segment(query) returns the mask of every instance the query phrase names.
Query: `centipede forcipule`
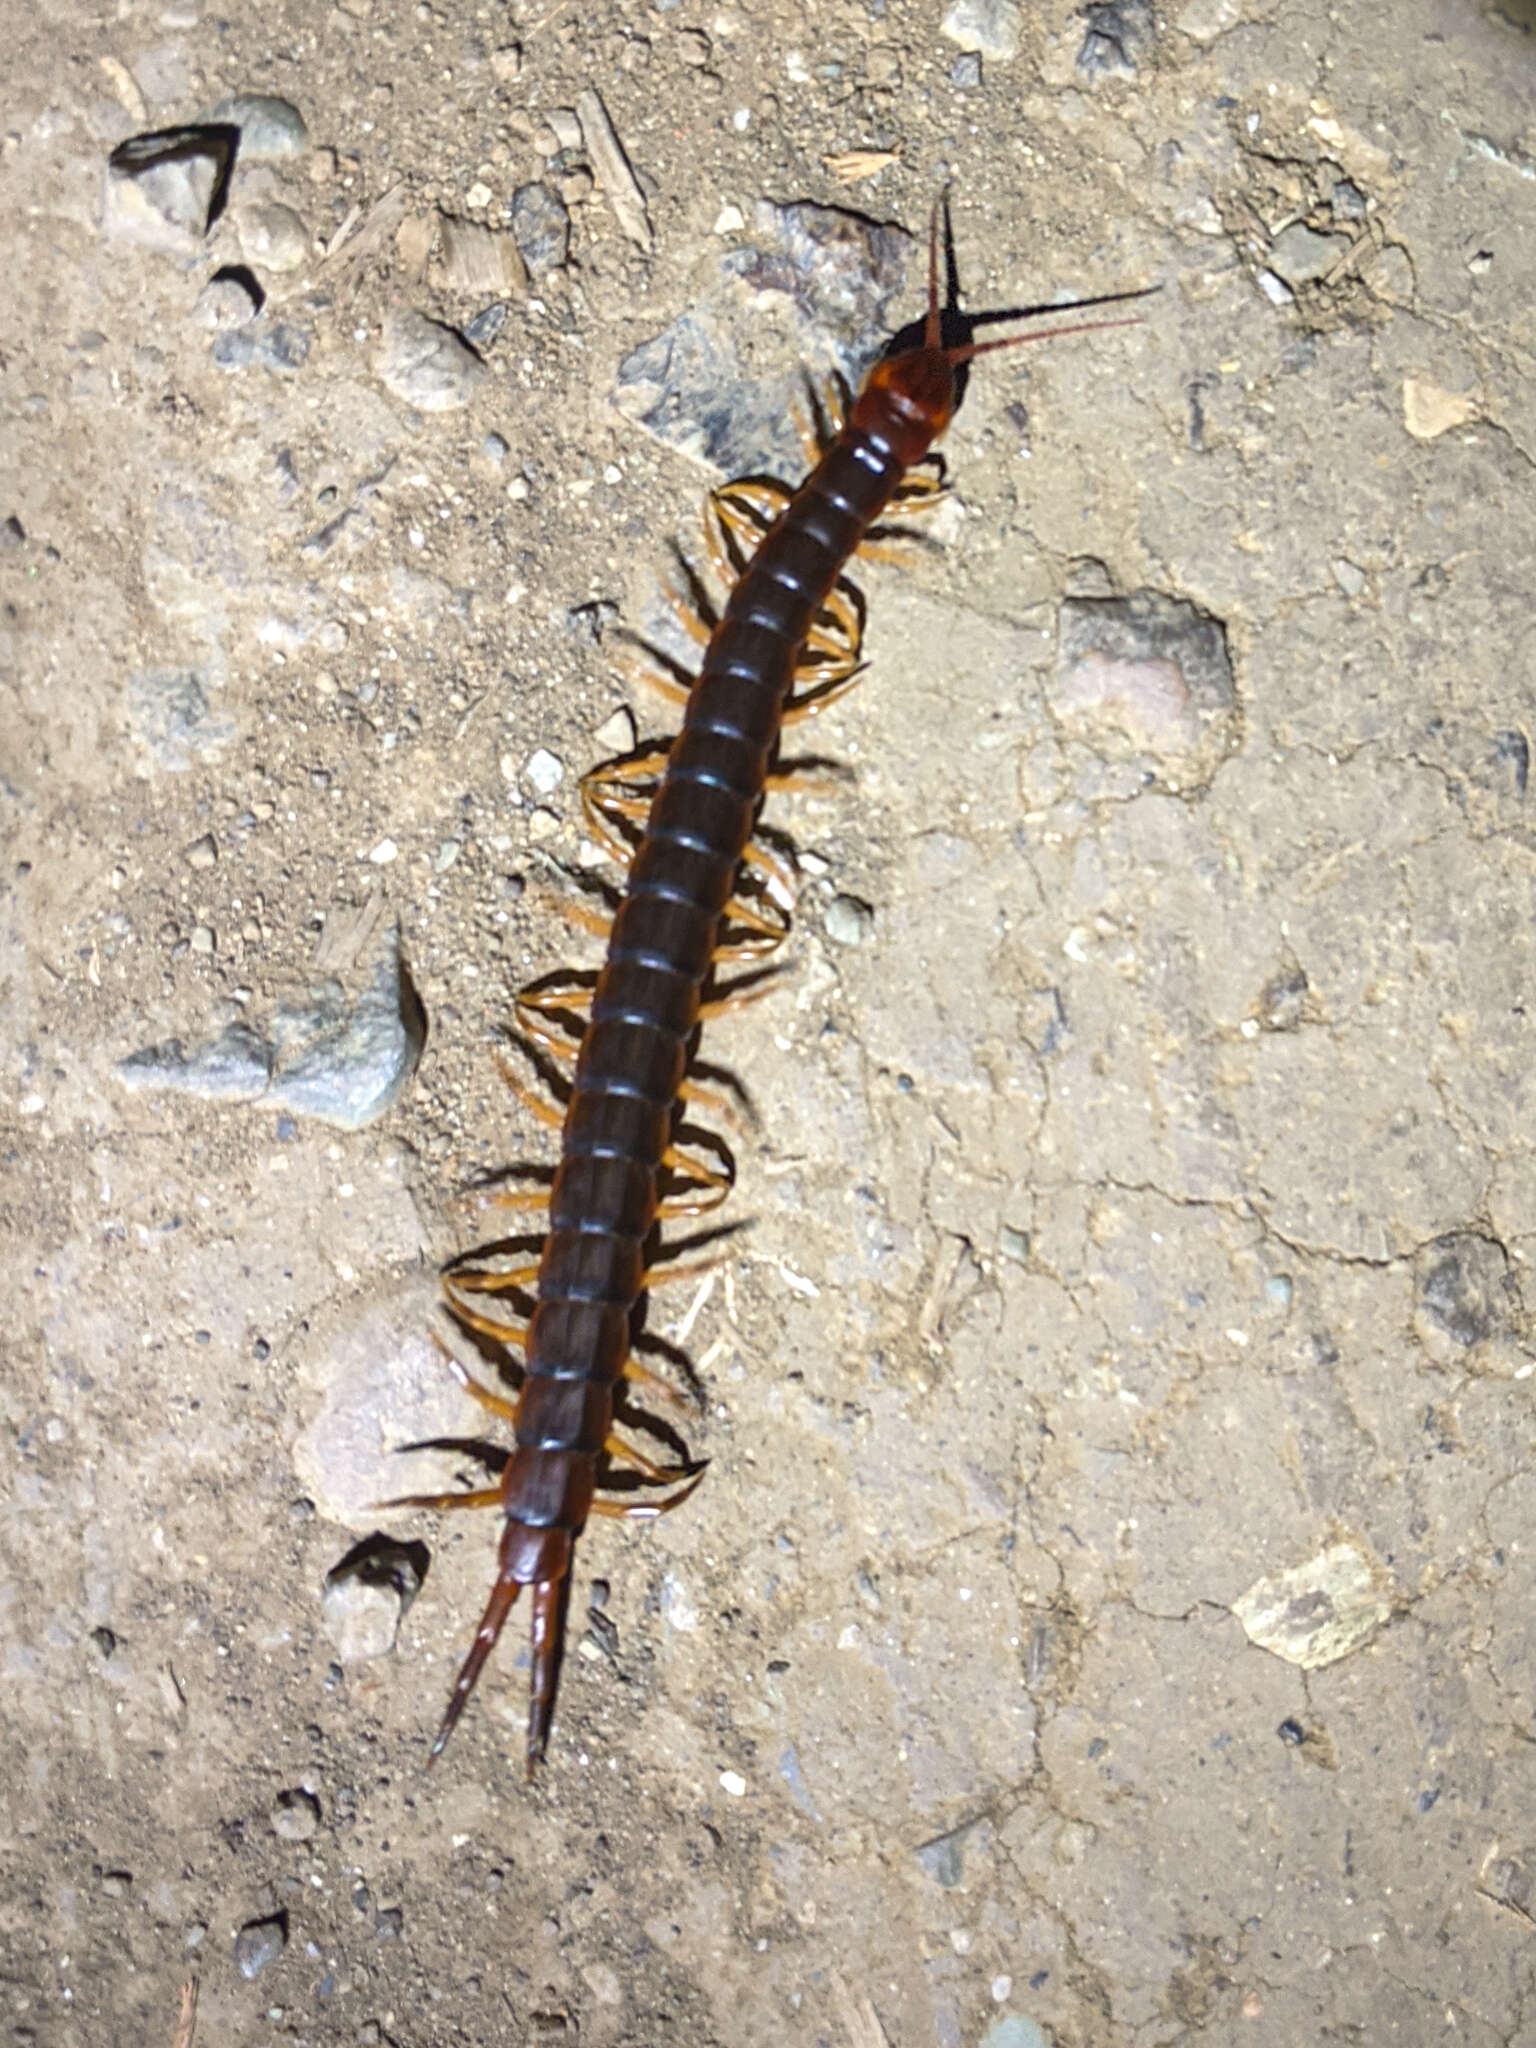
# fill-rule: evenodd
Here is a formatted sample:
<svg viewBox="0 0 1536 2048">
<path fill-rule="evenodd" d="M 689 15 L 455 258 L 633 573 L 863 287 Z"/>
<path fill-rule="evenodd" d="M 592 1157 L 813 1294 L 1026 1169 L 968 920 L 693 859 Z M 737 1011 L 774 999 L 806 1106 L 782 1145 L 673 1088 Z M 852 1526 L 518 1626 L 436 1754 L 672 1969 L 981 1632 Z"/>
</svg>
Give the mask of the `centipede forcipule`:
<svg viewBox="0 0 1536 2048">
<path fill-rule="evenodd" d="M 761 954 L 788 930 L 742 893 L 744 871 L 776 875 L 780 864 L 751 840 L 783 726 L 847 688 L 859 670 L 859 620 L 841 579 L 883 514 L 920 508 L 939 488 L 920 468 L 953 417 L 961 368 L 983 352 L 1127 322 L 1104 319 L 981 343 L 942 344 L 937 208 L 930 235 L 927 307 L 919 345 L 878 360 L 805 481 L 794 491 L 755 480 L 714 493 L 711 557 L 732 587 L 688 692 L 681 731 L 663 760 L 628 762 L 586 785 L 590 817 L 629 868 L 594 988 L 525 1000 L 519 1015 L 540 1048 L 553 1049 L 539 1012 L 586 1010 L 548 1206 L 549 1228 L 536 1269 L 472 1272 L 448 1283 L 452 1311 L 489 1341 L 522 1356 L 516 1399 L 490 1392 L 450 1359 L 450 1369 L 482 1407 L 512 1424 L 515 1446 L 495 1486 L 482 1491 L 407 1497 L 388 1506 L 499 1508 L 503 1519 L 495 1584 L 429 1754 L 441 1755 L 523 1586 L 531 1588 L 532 1668 L 526 1751 L 530 1775 L 546 1749 L 558 1676 L 575 1543 L 592 1513 L 647 1519 L 679 1504 L 697 1485 L 700 1467 L 658 1468 L 613 1432 L 619 1381 L 651 1378 L 630 1357 L 636 1307 L 647 1286 L 646 1248 L 660 1217 L 709 1207 L 724 1182 L 674 1146 L 688 1060 L 716 964 Z M 464 1298 L 532 1285 L 536 1305 L 520 1339 Z M 655 1499 L 600 1494 L 606 1460 L 672 1490 Z M 632 849 L 612 827 L 629 818 L 644 824 Z M 638 795 L 641 772 L 655 781 L 653 796 Z"/>
</svg>

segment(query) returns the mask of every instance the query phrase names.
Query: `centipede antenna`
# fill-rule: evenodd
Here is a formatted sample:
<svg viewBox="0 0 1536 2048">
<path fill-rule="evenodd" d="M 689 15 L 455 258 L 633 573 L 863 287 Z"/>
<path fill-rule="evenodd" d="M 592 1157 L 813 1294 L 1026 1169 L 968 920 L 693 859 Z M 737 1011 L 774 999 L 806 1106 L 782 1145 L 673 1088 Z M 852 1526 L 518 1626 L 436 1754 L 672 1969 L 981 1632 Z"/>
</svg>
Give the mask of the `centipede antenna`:
<svg viewBox="0 0 1536 2048">
<path fill-rule="evenodd" d="M 923 341 L 924 349 L 937 351 L 941 345 L 940 309 L 938 290 L 938 250 L 942 200 L 936 200 L 931 213 L 928 273 L 928 292 Z"/>
<path fill-rule="evenodd" d="M 979 343 L 968 343 L 944 351 L 946 359 L 954 367 L 967 364 L 980 356 L 1035 342 L 1044 342 L 1084 333 L 1142 325 L 1139 316 L 1119 319 L 1085 322 Z"/>
</svg>

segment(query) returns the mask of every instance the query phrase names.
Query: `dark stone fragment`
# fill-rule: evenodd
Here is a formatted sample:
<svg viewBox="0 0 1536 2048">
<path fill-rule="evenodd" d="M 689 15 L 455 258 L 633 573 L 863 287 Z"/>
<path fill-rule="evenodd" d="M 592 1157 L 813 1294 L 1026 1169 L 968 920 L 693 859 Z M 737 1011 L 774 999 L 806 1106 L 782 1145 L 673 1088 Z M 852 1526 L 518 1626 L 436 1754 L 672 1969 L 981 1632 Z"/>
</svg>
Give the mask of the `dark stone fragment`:
<svg viewBox="0 0 1536 2048">
<path fill-rule="evenodd" d="M 558 196 L 542 183 L 535 182 L 520 187 L 513 195 L 510 212 L 510 224 L 514 239 L 531 275 L 538 276 L 563 267 L 568 258 L 570 226 L 568 210 Z"/>
</svg>

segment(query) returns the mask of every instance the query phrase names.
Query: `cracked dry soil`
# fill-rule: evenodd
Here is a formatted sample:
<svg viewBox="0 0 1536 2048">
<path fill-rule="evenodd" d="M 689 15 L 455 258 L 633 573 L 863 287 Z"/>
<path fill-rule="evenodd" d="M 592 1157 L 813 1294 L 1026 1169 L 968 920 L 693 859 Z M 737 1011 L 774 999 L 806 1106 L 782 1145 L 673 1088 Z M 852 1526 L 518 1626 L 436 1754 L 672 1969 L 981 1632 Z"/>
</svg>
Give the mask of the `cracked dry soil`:
<svg viewBox="0 0 1536 2048">
<path fill-rule="evenodd" d="M 1536 1230 L 1530 755 L 1536 45 L 1522 9 L 1443 0 L 1333 10 L 1316 0 L 998 7 L 958 51 L 933 0 L 507 9 L 488 0 L 11 5 L 0 161 L 3 786 L 4 1537 L 0 1552 L 0 2000 L 15 2044 L 171 2043 L 194 1977 L 197 2041 L 1145 2048 L 1188 2042 L 1536 2044 L 1536 1467 L 1527 1265 Z M 707 1484 L 653 1530 L 590 1530 L 550 1765 L 523 1787 L 517 1626 L 436 1771 L 423 1753 L 488 1585 L 492 1534 L 474 1518 L 405 1518 L 426 1570 L 388 1655 L 341 1662 L 321 1608 L 326 1574 L 380 1523 L 366 1499 L 431 1481 L 395 1447 L 475 1426 L 426 1341 L 435 1266 L 485 1231 L 461 1190 L 538 1141 L 497 1074 L 492 1039 L 521 980 L 586 953 L 558 919 L 550 865 L 582 860 L 575 785 L 629 693 L 587 625 L 646 616 L 702 474 L 612 408 L 616 366 L 690 308 L 766 199 L 849 205 L 917 231 L 946 177 L 972 307 L 1161 282 L 1141 325 L 979 365 L 947 449 L 958 493 L 941 552 L 868 573 L 870 679 L 815 732 L 847 778 L 774 804 L 803 861 L 801 909 L 781 988 L 707 1041 L 750 1089 L 727 1265 L 654 1310 L 702 1366 Z M 264 1107 L 125 1093 L 115 1065 L 147 1041 L 199 1036 L 304 988 L 324 926 L 394 913 L 430 1029 L 416 1081 L 383 1120 L 351 1134 Z M 543 180 L 571 204 L 570 262 L 509 291 L 467 407 L 413 414 L 374 377 L 372 349 L 392 309 L 467 322 L 418 238 L 440 212 L 500 224 L 513 191 Z M 102 237 L 104 160 L 125 136 L 198 118 L 233 91 L 284 96 L 309 124 L 307 156 L 237 168 L 226 218 L 183 260 Z M 1061 666 L 1074 606 L 1137 601 L 1143 618 L 1215 622 L 1230 682 L 1204 707 L 1166 662 L 1125 686 Z M 629 240 L 551 119 L 595 85 L 641 179 L 655 250 Z M 268 354 L 217 358 L 195 308 L 214 270 L 244 262 L 268 296 Z M 782 293 L 761 292 L 751 375 L 781 374 L 799 347 Z M 323 255 L 348 218 L 401 188 L 392 229 L 339 269 Z M 901 143 L 898 158 L 846 189 L 823 159 Z M 1347 1559 L 1354 1606 L 1319 1580 Z"/>
</svg>

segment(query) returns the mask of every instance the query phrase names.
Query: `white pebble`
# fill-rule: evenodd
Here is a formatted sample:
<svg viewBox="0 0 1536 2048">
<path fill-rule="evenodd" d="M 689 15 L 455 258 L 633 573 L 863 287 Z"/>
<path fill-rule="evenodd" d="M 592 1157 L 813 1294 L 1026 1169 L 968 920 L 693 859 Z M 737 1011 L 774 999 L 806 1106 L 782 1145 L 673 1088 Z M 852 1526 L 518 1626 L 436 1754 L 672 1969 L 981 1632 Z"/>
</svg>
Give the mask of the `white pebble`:
<svg viewBox="0 0 1536 2048">
<path fill-rule="evenodd" d="M 723 1790 L 729 1795 L 736 1798 L 743 1797 L 747 1789 L 746 1780 L 738 1773 L 728 1769 L 720 1774 L 719 1782 Z"/>
<path fill-rule="evenodd" d="M 541 795 L 550 795 L 558 788 L 564 778 L 564 769 L 562 761 L 547 749 L 539 748 L 529 757 L 524 770 L 527 779 Z"/>
<path fill-rule="evenodd" d="M 392 862 L 398 857 L 398 849 L 396 843 L 387 837 L 378 842 L 369 853 L 367 859 L 375 865 L 384 865 Z"/>
</svg>

